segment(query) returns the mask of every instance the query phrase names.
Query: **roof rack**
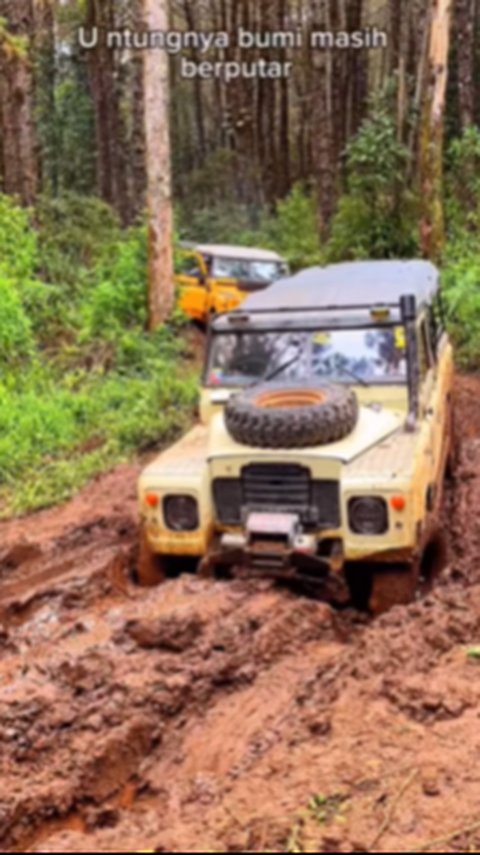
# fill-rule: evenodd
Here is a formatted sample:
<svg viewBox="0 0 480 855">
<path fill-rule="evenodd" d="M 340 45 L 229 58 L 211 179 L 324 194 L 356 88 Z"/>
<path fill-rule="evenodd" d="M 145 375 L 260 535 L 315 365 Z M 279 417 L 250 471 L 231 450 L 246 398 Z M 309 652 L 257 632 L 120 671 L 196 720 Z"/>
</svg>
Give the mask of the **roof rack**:
<svg viewBox="0 0 480 855">
<path fill-rule="evenodd" d="M 378 303 L 366 305 L 365 303 L 361 304 L 318 306 L 301 307 L 293 308 L 289 307 L 267 308 L 254 308 L 246 310 L 237 309 L 232 312 L 219 313 L 215 318 L 226 317 L 224 316 L 236 317 L 265 314 L 266 315 L 286 313 L 307 313 L 313 312 L 318 313 L 338 311 L 359 311 L 368 312 L 378 308 L 400 309 L 402 297 L 399 302 L 387 302 L 379 301 Z M 411 296 L 405 293 L 405 297 Z"/>
</svg>

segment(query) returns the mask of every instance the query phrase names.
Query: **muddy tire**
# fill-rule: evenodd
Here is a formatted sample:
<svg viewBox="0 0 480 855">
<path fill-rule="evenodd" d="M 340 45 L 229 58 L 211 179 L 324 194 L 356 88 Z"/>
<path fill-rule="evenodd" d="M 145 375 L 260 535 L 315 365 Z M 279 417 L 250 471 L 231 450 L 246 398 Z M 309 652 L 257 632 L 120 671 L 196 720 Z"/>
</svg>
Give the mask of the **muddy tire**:
<svg viewBox="0 0 480 855">
<path fill-rule="evenodd" d="M 142 528 L 140 536 L 140 541 L 138 553 L 136 573 L 136 580 L 139 585 L 143 587 L 153 587 L 158 586 L 165 582 L 167 578 L 167 570 L 165 560 L 160 556 L 154 553 L 150 546 L 144 529 Z"/>
<path fill-rule="evenodd" d="M 448 548 L 444 534 L 440 529 L 436 529 L 431 532 L 427 543 L 418 559 L 413 563 L 375 569 L 372 574 L 372 581 L 369 602 L 369 609 L 373 615 L 380 615 L 399 605 L 407 605 L 415 601 L 418 597 L 425 596 L 432 590 L 435 582 L 447 565 L 448 561 Z"/>
<path fill-rule="evenodd" d="M 420 574 L 418 562 L 408 565 L 401 565 L 387 569 L 383 568 L 376 570 L 372 573 L 372 582 L 369 603 L 369 611 L 376 616 L 386 613 L 396 606 L 407 605 L 415 600 L 420 580 Z"/>
<path fill-rule="evenodd" d="M 321 386 L 277 385 L 269 384 L 255 387 L 231 398 L 225 409 L 226 426 L 233 439 L 242 444 L 254 447 L 278 449 L 303 448 L 324 445 L 339 441 L 349 435 L 357 424 L 359 411 L 357 398 L 353 391 L 340 386 Z"/>
</svg>

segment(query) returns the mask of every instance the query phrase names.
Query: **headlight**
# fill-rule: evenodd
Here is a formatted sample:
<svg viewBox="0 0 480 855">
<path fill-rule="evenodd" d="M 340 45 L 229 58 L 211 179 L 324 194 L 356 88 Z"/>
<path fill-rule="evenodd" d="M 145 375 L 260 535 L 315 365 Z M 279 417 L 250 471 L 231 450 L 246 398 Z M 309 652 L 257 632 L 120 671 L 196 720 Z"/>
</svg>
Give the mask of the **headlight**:
<svg viewBox="0 0 480 855">
<path fill-rule="evenodd" d="M 349 522 L 351 530 L 356 534 L 363 535 L 380 535 L 385 534 L 388 530 L 389 524 L 387 503 L 384 499 L 372 497 L 352 498 L 349 503 Z"/>
<path fill-rule="evenodd" d="M 176 532 L 191 531 L 198 529 L 199 525 L 198 503 L 195 499 L 189 496 L 179 496 L 167 496 L 164 501 L 164 515 L 166 523 L 169 529 Z"/>
</svg>

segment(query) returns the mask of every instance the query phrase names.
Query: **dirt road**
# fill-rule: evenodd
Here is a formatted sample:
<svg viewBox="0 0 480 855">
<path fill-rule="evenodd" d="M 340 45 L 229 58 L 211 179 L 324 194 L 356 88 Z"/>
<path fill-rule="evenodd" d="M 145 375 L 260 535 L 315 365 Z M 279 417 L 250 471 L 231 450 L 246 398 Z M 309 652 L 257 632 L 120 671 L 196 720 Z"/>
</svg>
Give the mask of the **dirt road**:
<svg viewBox="0 0 480 855">
<path fill-rule="evenodd" d="M 463 440 L 460 469 L 446 508 L 452 555 L 451 566 L 429 599 L 372 621 L 354 612 L 336 613 L 329 607 L 266 584 L 212 583 L 185 576 L 156 591 L 139 590 L 127 580 L 135 547 L 135 467 L 124 467 L 97 482 L 66 507 L 0 526 L 0 841 L 3 852 L 184 851 L 464 852 L 480 849 L 480 658 L 480 619 L 480 381 L 466 378 L 459 383 L 458 410 Z"/>
</svg>

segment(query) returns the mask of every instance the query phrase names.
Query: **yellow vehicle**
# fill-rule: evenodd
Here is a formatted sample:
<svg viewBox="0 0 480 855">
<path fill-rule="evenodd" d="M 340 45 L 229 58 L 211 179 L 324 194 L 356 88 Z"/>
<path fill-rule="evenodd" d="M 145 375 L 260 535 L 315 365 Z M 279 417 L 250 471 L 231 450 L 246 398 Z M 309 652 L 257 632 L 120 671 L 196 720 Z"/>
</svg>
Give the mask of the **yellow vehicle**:
<svg viewBox="0 0 480 855">
<path fill-rule="evenodd" d="M 200 572 L 223 575 L 267 575 L 278 579 L 297 580 L 335 592 L 344 592 L 377 613 L 413 599 L 446 564 L 446 552 L 439 521 L 445 475 L 453 450 L 453 352 L 444 326 L 438 271 L 426 261 L 404 262 L 364 262 L 307 270 L 249 298 L 239 311 L 216 318 L 211 326 L 201 400 L 201 423 L 143 471 L 139 484 L 142 534 L 138 575 L 144 584 L 162 580 L 181 557 L 198 559 Z"/>
<path fill-rule="evenodd" d="M 287 262 L 276 253 L 260 249 L 218 245 L 201 245 L 183 249 L 178 254 L 176 265 L 176 284 L 179 291 L 180 306 L 187 315 L 193 319 L 205 323 L 215 314 L 232 311 L 238 307 L 252 292 L 264 289 L 282 277 L 290 274 Z"/>
</svg>

